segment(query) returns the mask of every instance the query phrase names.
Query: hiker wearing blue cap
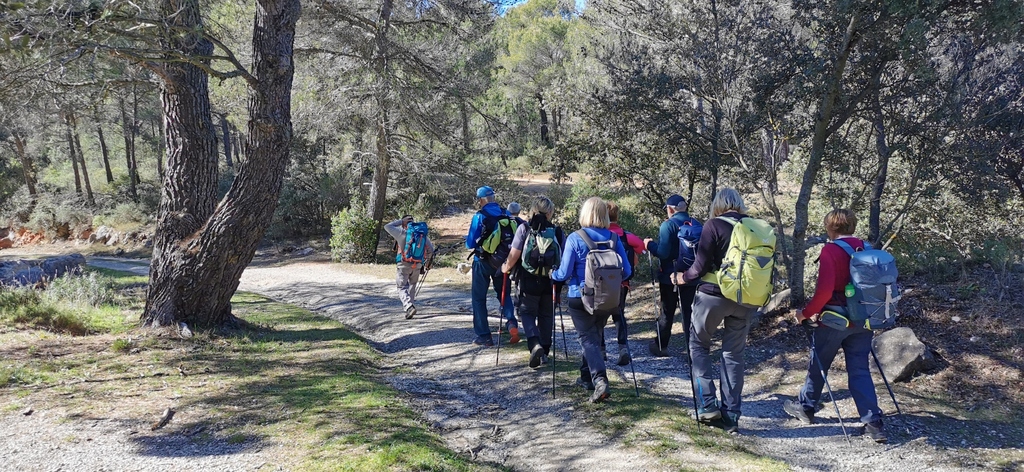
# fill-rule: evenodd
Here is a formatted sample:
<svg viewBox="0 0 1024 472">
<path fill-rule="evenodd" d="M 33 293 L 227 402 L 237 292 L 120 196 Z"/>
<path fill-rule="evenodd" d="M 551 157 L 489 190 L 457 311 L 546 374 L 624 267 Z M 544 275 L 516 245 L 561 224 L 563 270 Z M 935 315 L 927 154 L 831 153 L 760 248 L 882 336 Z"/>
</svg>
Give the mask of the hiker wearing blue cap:
<svg viewBox="0 0 1024 472">
<path fill-rule="evenodd" d="M 668 218 L 660 225 L 658 240 L 648 238 L 644 241 L 649 253 L 660 260 L 657 274 L 662 312 L 657 321 L 657 337 L 650 342 L 649 349 L 652 355 L 659 357 L 669 357 L 668 347 L 677 307 L 681 306 L 683 317 L 684 330 L 688 330 L 692 312 L 692 305 L 696 289 L 695 285 L 680 286 L 677 296 L 676 288 L 670 279 L 671 274 L 675 271 L 675 264 L 679 254 L 679 244 L 678 233 L 681 225 L 700 225 L 699 221 L 687 214 L 688 204 L 682 196 L 674 194 L 666 199 L 665 206 Z"/>
<path fill-rule="evenodd" d="M 465 241 L 466 247 L 473 251 L 471 298 L 474 332 L 476 336 L 473 343 L 478 345 L 493 346 L 490 326 L 487 319 L 487 308 L 486 304 L 488 285 L 492 286 L 498 299 L 501 313 L 506 320 L 511 343 L 517 343 L 519 339 L 518 325 L 514 312 L 509 281 L 499 270 L 508 256 L 517 225 L 495 201 L 495 192 L 490 186 L 481 186 L 476 191 L 476 204 L 479 209 L 474 216 Z"/>
</svg>

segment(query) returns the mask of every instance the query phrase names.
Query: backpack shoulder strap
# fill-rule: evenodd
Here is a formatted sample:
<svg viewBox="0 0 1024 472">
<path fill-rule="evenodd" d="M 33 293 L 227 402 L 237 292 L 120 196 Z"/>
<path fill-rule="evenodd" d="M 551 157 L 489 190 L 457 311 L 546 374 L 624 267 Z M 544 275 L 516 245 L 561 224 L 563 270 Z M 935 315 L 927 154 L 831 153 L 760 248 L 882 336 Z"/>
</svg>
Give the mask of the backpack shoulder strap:
<svg viewBox="0 0 1024 472">
<path fill-rule="evenodd" d="M 855 251 L 853 247 L 844 241 L 840 240 L 835 240 L 831 242 L 844 250 L 848 255 L 852 257 L 856 251 Z"/>
<path fill-rule="evenodd" d="M 741 222 L 738 220 L 730 217 L 720 216 L 715 218 L 718 219 L 729 222 L 732 226 L 736 226 Z"/>
<path fill-rule="evenodd" d="M 581 228 L 574 233 L 578 234 L 590 250 L 594 250 L 596 248 L 596 244 L 589 236 L 585 231 L 585 230 Z"/>
</svg>

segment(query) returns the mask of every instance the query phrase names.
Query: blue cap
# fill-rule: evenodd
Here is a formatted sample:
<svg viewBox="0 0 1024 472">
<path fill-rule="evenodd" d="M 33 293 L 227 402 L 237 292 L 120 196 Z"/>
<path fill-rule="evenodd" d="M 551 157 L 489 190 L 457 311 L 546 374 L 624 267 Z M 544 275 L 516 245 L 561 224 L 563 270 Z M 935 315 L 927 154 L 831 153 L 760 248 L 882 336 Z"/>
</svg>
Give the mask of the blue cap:
<svg viewBox="0 0 1024 472">
<path fill-rule="evenodd" d="M 681 196 L 677 194 L 672 194 L 666 201 L 666 207 L 675 207 L 682 204 L 686 204 L 686 200 Z"/>
<path fill-rule="evenodd" d="M 482 186 L 477 189 L 476 194 L 476 198 L 483 198 L 492 196 L 496 195 L 494 191 L 491 187 L 487 186 Z"/>
</svg>

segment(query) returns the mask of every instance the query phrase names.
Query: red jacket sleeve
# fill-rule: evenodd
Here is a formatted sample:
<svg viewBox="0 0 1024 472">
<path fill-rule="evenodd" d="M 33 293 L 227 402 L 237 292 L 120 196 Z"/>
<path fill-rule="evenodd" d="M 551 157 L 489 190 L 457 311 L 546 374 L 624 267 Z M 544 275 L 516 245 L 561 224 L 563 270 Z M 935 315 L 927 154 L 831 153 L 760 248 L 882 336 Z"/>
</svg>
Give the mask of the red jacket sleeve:
<svg viewBox="0 0 1024 472">
<path fill-rule="evenodd" d="M 646 248 L 643 242 L 639 237 L 632 233 L 626 233 L 626 241 L 633 249 L 636 257 L 646 252 Z M 635 267 L 636 261 L 630 261 Z"/>
<path fill-rule="evenodd" d="M 807 318 L 813 315 L 819 314 L 832 297 L 835 287 L 837 264 L 836 250 L 845 254 L 842 249 L 834 244 L 826 243 L 822 250 L 819 260 L 819 271 L 814 295 L 803 310 L 803 317 Z"/>
</svg>

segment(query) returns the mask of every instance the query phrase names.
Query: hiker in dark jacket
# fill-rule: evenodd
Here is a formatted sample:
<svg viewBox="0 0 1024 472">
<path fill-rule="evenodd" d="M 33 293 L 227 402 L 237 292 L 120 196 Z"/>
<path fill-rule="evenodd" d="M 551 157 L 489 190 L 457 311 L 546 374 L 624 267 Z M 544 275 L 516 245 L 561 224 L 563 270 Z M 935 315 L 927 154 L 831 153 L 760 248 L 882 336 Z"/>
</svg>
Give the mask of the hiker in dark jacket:
<svg viewBox="0 0 1024 472">
<path fill-rule="evenodd" d="M 551 349 L 553 337 L 554 295 L 552 283 L 549 275 L 536 275 L 529 272 L 523 267 L 522 258 L 530 256 L 522 254 L 532 229 L 539 232 L 551 227 L 555 227 L 555 239 L 559 249 L 565 245 L 565 236 L 561 229 L 551 223 L 555 209 L 553 202 L 545 196 L 539 196 L 534 200 L 531 211 L 532 215 L 528 224 L 521 225 L 517 230 L 509 256 L 500 270 L 504 273 L 512 273 L 516 283 L 513 292 L 518 291 L 516 301 L 530 353 L 529 366 L 535 368 L 546 362 Z"/>
<path fill-rule="evenodd" d="M 670 277 L 675 269 L 675 263 L 679 255 L 679 240 L 677 234 L 680 226 L 689 222 L 698 222 L 687 213 L 688 204 L 684 198 L 678 195 L 672 195 L 666 201 L 665 207 L 668 217 L 660 226 L 658 240 L 645 239 L 645 246 L 652 255 L 660 260 L 660 264 L 657 275 L 662 306 L 662 312 L 657 321 L 658 336 L 649 343 L 649 349 L 652 355 L 659 357 L 669 357 L 667 350 L 678 306 L 682 310 L 684 333 L 689 328 L 696 285 L 685 285 L 677 287 L 671 283 Z"/>
<path fill-rule="evenodd" d="M 501 273 L 491 265 L 481 247 L 483 240 L 494 227 L 494 221 L 500 217 L 507 217 L 505 210 L 495 202 L 495 192 L 490 186 L 477 188 L 476 196 L 479 209 L 474 216 L 465 241 L 466 247 L 474 251 L 472 271 L 471 299 L 474 331 L 476 335 L 473 343 L 478 345 L 493 346 L 491 331 L 487 318 L 487 296 L 488 286 L 493 286 L 503 317 L 507 320 L 509 332 L 514 343 L 519 341 L 516 321 L 508 284 Z M 502 304 L 502 294 L 506 295 Z"/>
<path fill-rule="evenodd" d="M 580 371 L 581 376 L 577 383 L 594 392 L 590 398 L 590 402 L 597 403 L 604 401 L 610 396 L 606 368 L 601 351 L 601 332 L 606 324 L 611 312 L 590 314 L 583 304 L 582 297 L 586 274 L 586 261 L 589 250 L 587 244 L 580 235 L 575 232 L 567 236 L 560 266 L 551 275 L 551 279 L 557 281 L 568 281 L 567 303 L 570 316 L 578 334 L 584 357 Z M 579 223 L 590 239 L 596 243 L 619 239 L 607 228 L 610 224 L 606 203 L 598 197 L 592 197 L 585 201 L 580 210 Z M 614 248 L 622 261 L 623 272 L 622 279 L 628 278 L 632 272 L 631 264 L 627 259 L 623 244 L 617 243 Z"/>
<path fill-rule="evenodd" d="M 619 356 L 616 364 L 622 366 L 628 365 L 631 360 L 627 344 L 628 336 L 628 330 L 625 315 L 625 303 L 630 287 L 629 281 L 623 280 L 620 295 L 620 304 L 618 312 L 614 313 L 612 317 L 616 330 Z M 619 214 L 619 206 L 613 202 L 607 202 L 609 212 L 610 224 L 609 229 L 618 236 L 620 240 L 632 249 L 633 256 L 629 263 L 635 268 L 639 255 L 646 252 L 644 241 L 634 234 L 627 232 L 618 224 Z M 601 330 L 602 336 L 605 330 Z"/>
<path fill-rule="evenodd" d="M 718 285 L 707 277 L 698 286 L 693 305 L 691 332 L 689 338 L 693 375 L 697 386 L 698 406 L 697 419 L 722 428 L 731 433 L 738 433 L 738 421 L 741 415 L 741 400 L 744 376 L 744 353 L 749 326 L 756 309 L 746 307 L 724 297 Z M 729 218 L 738 221 L 746 217 L 746 208 L 739 193 L 731 188 L 722 188 L 712 201 L 711 217 L 704 226 L 692 266 L 685 272 L 672 274 L 672 281 L 677 284 L 692 283 L 719 269 L 730 243 L 734 225 L 721 218 Z M 721 381 L 722 394 L 721 405 L 717 400 L 710 355 L 712 338 L 723 322 Z"/>
<path fill-rule="evenodd" d="M 393 221 L 384 226 L 387 233 L 395 240 L 399 253 L 396 258 L 397 271 L 396 282 L 399 298 L 403 305 L 406 319 L 411 319 L 417 313 L 414 303 L 415 292 L 410 291 L 410 287 L 415 287 L 421 274 L 430 269 L 429 265 L 433 258 L 434 247 L 428 237 L 426 241 L 422 263 L 403 261 L 401 251 L 406 242 L 406 229 L 408 224 L 413 222 L 413 216 L 407 215 L 401 219 Z"/>
<path fill-rule="evenodd" d="M 844 249 L 832 242 L 841 240 L 856 250 L 864 250 L 864 242 L 854 236 L 857 220 L 852 211 L 845 209 L 837 209 L 827 214 L 824 219 L 824 225 L 830 241 L 823 247 L 819 260 L 819 273 L 814 295 L 797 317 L 798 322 L 809 321 L 812 332 L 812 351 L 805 383 L 799 394 L 797 401 L 789 400 L 784 401 L 784 411 L 807 424 L 812 424 L 825 382 L 818 365 L 827 372 L 841 347 L 844 351 L 848 382 L 848 386 L 864 425 L 864 435 L 877 442 L 882 443 L 887 442 L 874 384 L 869 369 L 869 358 L 873 336 L 872 331 L 853 324 L 844 330 L 836 329 L 817 322 L 823 311 L 827 310 L 847 315 L 845 288 L 851 282 L 850 271 L 850 257 Z"/>
</svg>

